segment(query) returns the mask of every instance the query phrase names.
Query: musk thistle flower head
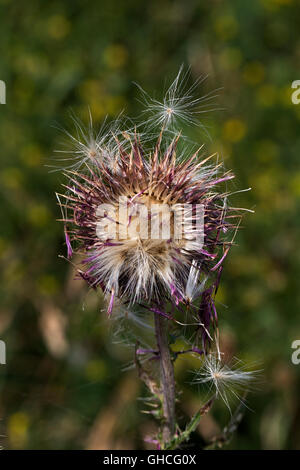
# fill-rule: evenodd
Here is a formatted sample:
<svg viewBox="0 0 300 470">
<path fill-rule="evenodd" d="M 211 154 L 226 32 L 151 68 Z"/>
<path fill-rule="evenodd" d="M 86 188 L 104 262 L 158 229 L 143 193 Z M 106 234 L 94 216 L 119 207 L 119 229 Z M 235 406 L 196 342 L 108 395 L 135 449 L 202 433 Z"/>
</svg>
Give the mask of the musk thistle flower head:
<svg viewBox="0 0 300 470">
<path fill-rule="evenodd" d="M 97 136 L 93 131 L 91 118 L 86 137 L 81 125 L 77 123 L 77 137 L 70 137 L 75 145 L 74 162 L 63 172 L 68 179 L 65 194 L 57 194 L 63 217 L 68 257 L 72 257 L 74 250 L 82 256 L 79 274 L 93 288 L 102 290 L 108 298 L 108 313 L 111 313 L 115 300 L 122 303 L 146 305 L 166 316 L 161 306 L 168 303 L 176 309 L 187 305 L 201 327 L 204 342 L 211 338 L 208 331 L 211 325 L 216 327 L 217 321 L 214 297 L 218 286 L 223 262 L 233 241 L 226 239 L 228 231 L 236 226 L 234 222 L 235 212 L 227 206 L 228 193 L 221 190 L 221 184 L 232 179 L 234 175 L 223 170 L 221 164 L 212 164 L 213 156 L 204 158 L 200 152 L 202 147 L 197 150 L 179 132 L 174 131 L 177 118 L 183 117 L 184 122 L 193 122 L 198 99 L 194 99 L 190 90 L 188 96 L 179 96 L 181 70 L 168 91 L 162 105 L 170 102 L 175 110 L 169 118 L 156 121 L 161 127 L 156 133 L 140 132 L 140 125 L 133 128 L 123 127 L 119 120 L 111 125 L 105 124 Z"/>
<path fill-rule="evenodd" d="M 216 167 L 206 167 L 207 159 L 199 159 L 198 151 L 182 162 L 176 155 L 177 136 L 165 150 L 162 150 L 162 132 L 157 144 L 150 152 L 142 146 L 138 134 L 131 138 L 129 151 L 118 141 L 119 151 L 117 157 L 109 161 L 99 159 L 93 167 L 86 164 L 87 172 L 66 171 L 69 178 L 68 191 L 64 196 L 67 202 L 63 207 L 67 209 L 65 221 L 68 244 L 77 243 L 79 249 L 85 256 L 83 262 L 85 269 L 82 275 L 92 287 L 101 287 L 106 294 L 118 297 L 130 303 L 143 302 L 160 302 L 166 299 L 187 303 L 192 301 L 192 291 L 197 291 L 200 273 L 207 275 L 217 269 L 219 247 L 224 246 L 220 239 L 220 232 L 226 232 L 230 224 L 226 219 L 224 203 L 225 194 L 216 192 L 216 185 L 234 177 L 229 173 L 218 176 Z"/>
</svg>

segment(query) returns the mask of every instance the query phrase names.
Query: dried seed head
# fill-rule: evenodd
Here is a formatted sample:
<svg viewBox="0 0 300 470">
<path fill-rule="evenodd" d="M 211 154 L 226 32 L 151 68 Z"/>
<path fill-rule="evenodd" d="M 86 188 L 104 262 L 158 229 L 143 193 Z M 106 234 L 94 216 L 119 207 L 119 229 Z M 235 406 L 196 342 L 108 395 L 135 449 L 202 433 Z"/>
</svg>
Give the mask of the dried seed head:
<svg viewBox="0 0 300 470">
<path fill-rule="evenodd" d="M 78 244 L 80 251 L 84 253 L 85 277 L 93 287 L 100 287 L 111 296 L 111 309 L 115 295 L 131 303 L 157 301 L 167 298 L 188 301 L 188 297 L 201 293 L 201 289 L 191 285 L 197 269 L 207 272 L 214 267 L 219 246 L 224 244 L 219 239 L 220 231 L 226 232 L 227 228 L 231 226 L 224 213 L 224 194 L 217 194 L 214 190 L 215 184 L 232 179 L 233 174 L 227 173 L 220 177 L 216 176 L 216 168 L 206 169 L 204 160 L 199 160 L 197 152 L 185 161 L 177 161 L 176 156 L 176 146 L 178 137 L 172 141 L 165 151 L 161 151 L 161 139 L 147 158 L 140 143 L 139 136 L 135 135 L 128 153 L 119 142 L 119 153 L 114 167 L 103 161 L 92 167 L 86 165 L 87 170 L 85 174 L 70 171 L 66 173 L 70 179 L 67 192 L 64 196 L 67 202 L 64 206 L 67 211 L 65 221 L 70 239 Z"/>
<path fill-rule="evenodd" d="M 199 370 L 195 371 L 195 376 L 194 383 L 199 384 L 208 384 L 215 394 L 221 398 L 230 411 L 230 401 L 231 397 L 242 401 L 258 377 L 261 371 L 258 370 L 250 371 L 245 370 L 244 365 L 237 359 L 230 364 L 223 361 L 218 355 L 212 354 L 207 354 L 202 360 L 202 366 Z"/>
<path fill-rule="evenodd" d="M 65 193 L 57 195 L 61 210 L 69 259 L 75 253 L 83 254 L 82 265 L 77 274 L 95 288 L 101 288 L 109 298 L 108 313 L 112 312 L 115 298 L 130 305 L 137 303 L 156 305 L 169 301 L 177 307 L 181 303 L 192 307 L 199 300 L 196 315 L 203 332 L 204 344 L 212 339 L 209 333 L 210 325 L 217 326 L 214 296 L 217 289 L 223 264 L 232 240 L 225 240 L 230 229 L 236 227 L 235 216 L 240 217 L 226 205 L 228 193 L 216 191 L 218 185 L 233 178 L 233 173 L 222 171 L 222 165 L 211 163 L 212 156 L 204 159 L 200 154 L 201 147 L 196 153 L 189 150 L 190 146 L 175 128 L 179 119 L 187 123 L 195 123 L 196 115 L 206 101 L 212 99 L 212 94 L 204 98 L 195 98 L 194 94 L 197 83 L 187 90 L 184 83 L 186 76 L 182 68 L 167 91 L 163 102 L 156 101 L 144 93 L 150 114 L 154 113 L 150 119 L 134 128 L 127 127 L 118 120 L 109 125 L 105 121 L 99 134 L 94 133 L 91 116 L 87 132 L 81 123 L 75 120 L 76 136 L 67 133 L 75 147 L 72 161 L 65 171 L 68 182 Z M 159 125 L 159 135 L 153 129 Z M 143 124 L 146 132 L 140 131 Z M 179 141 L 182 149 L 178 151 Z"/>
<path fill-rule="evenodd" d="M 183 66 L 181 66 L 177 75 L 169 87 L 161 100 L 154 98 L 138 85 L 145 108 L 142 115 L 144 119 L 141 124 L 151 130 L 163 127 L 172 131 L 177 131 L 178 123 L 200 126 L 207 135 L 207 130 L 203 124 L 199 119 L 199 115 L 216 110 L 215 100 L 219 90 L 212 91 L 200 97 L 196 95 L 197 87 L 204 82 L 207 77 L 205 76 L 197 80 L 190 86 L 188 85 L 190 76 L 190 70 L 185 71 Z"/>
</svg>

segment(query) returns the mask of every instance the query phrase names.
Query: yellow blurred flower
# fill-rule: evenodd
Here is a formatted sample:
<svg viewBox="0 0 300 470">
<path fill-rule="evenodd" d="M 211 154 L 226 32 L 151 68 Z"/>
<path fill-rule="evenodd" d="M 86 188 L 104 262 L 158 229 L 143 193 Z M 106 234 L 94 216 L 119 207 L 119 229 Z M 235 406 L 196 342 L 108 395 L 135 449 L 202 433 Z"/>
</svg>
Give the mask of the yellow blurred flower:
<svg viewBox="0 0 300 470">
<path fill-rule="evenodd" d="M 276 178 L 276 174 L 273 170 L 271 175 L 270 172 L 268 172 L 260 173 L 255 175 L 253 179 L 254 186 L 256 191 L 259 192 L 261 197 L 267 197 L 268 195 L 272 195 L 278 188 L 278 178 Z"/>
<path fill-rule="evenodd" d="M 273 291 L 282 291 L 286 288 L 287 284 L 287 278 L 285 274 L 281 271 L 277 269 L 273 269 L 269 271 L 268 272 L 268 276 L 267 274 L 266 279 L 269 289 Z"/>
<path fill-rule="evenodd" d="M 82 99 L 89 102 L 97 101 L 101 101 L 103 100 L 105 95 L 105 91 L 102 83 L 100 80 L 92 79 L 88 79 L 84 81 L 80 84 L 79 90 L 79 94 Z"/>
<path fill-rule="evenodd" d="M 24 53 L 15 58 L 15 65 L 17 69 L 22 75 L 25 73 L 34 77 L 38 77 L 48 72 L 48 65 L 47 58 L 41 54 L 35 53 L 36 54 L 30 53 Z"/>
<path fill-rule="evenodd" d="M 241 120 L 237 118 L 233 118 L 225 122 L 223 129 L 223 135 L 225 139 L 231 142 L 237 142 L 241 140 L 242 140 L 246 133 L 246 124 Z"/>
<path fill-rule="evenodd" d="M 12 448 L 17 448 L 21 449 L 25 447 L 27 442 L 29 425 L 30 421 L 29 417 L 26 413 L 22 412 L 16 412 L 9 417 L 8 424 L 8 435 L 10 442 Z"/>
<path fill-rule="evenodd" d="M 284 107 L 295 107 L 295 106 L 292 101 L 292 95 L 295 90 L 291 88 L 291 84 L 289 82 L 289 84 L 281 88 L 278 93 L 280 102 Z"/>
<path fill-rule="evenodd" d="M 84 109 L 86 112 L 87 103 L 90 108 L 92 113 L 93 119 L 96 121 L 102 119 L 107 113 L 106 106 L 107 96 L 104 89 L 103 85 L 100 80 L 90 79 L 84 81 L 79 88 L 79 94 L 85 104 Z"/>
<path fill-rule="evenodd" d="M 280 149 L 279 148 L 274 142 L 270 140 L 265 139 L 258 142 L 257 142 L 255 150 L 255 156 L 256 154 L 258 160 L 264 163 L 269 162 L 276 159 L 278 157 Z"/>
<path fill-rule="evenodd" d="M 103 84 L 98 80 L 91 79 L 83 82 L 79 89 L 79 94 L 83 100 L 85 104 L 82 110 L 83 115 L 86 110 L 86 102 L 90 108 L 94 121 L 98 121 L 107 115 L 111 115 L 111 116 L 119 114 L 120 110 L 125 107 L 125 99 L 121 96 L 113 96 L 107 92 L 104 88 Z"/>
<path fill-rule="evenodd" d="M 107 114 L 112 115 L 116 115 L 125 107 L 126 103 L 125 99 L 121 96 L 110 96 L 106 103 L 106 110 Z"/>
<path fill-rule="evenodd" d="M 289 182 L 289 186 L 295 196 L 300 197 L 300 172 L 298 172 L 293 176 L 291 177 Z"/>
<path fill-rule="evenodd" d="M 122 45 L 114 44 L 116 45 L 111 45 L 106 48 L 103 54 L 104 61 L 109 68 L 113 69 L 117 69 L 122 67 L 126 64 L 128 57 L 128 52 L 126 48 Z"/>
<path fill-rule="evenodd" d="M 7 187 L 11 189 L 18 189 L 22 186 L 23 180 L 23 175 L 21 171 L 17 168 L 13 167 L 9 168 L 7 168 L 1 171 L 1 176 L 0 174 L 2 184 Z"/>
<path fill-rule="evenodd" d="M 7 240 L 1 237 L 0 238 L 0 256 L 2 257 L 6 253 L 8 248 L 9 248 L 9 244 L 8 244 Z"/>
<path fill-rule="evenodd" d="M 234 70 L 238 68 L 241 64 L 242 60 L 242 54 L 240 50 L 236 48 L 225 48 L 221 53 L 219 58 L 221 67 L 228 70 Z"/>
<path fill-rule="evenodd" d="M 250 62 L 252 63 L 248 63 L 244 66 L 243 73 L 243 78 L 246 83 L 250 85 L 254 86 L 261 82 L 264 78 L 265 74 L 265 70 L 264 65 L 259 62 Z"/>
<path fill-rule="evenodd" d="M 41 227 L 45 226 L 50 219 L 50 213 L 48 209 L 45 205 L 39 204 L 34 204 L 29 207 L 28 212 L 28 218 L 32 225 L 39 227 Z"/>
<path fill-rule="evenodd" d="M 273 205 L 276 210 L 285 212 L 287 211 L 289 212 L 294 210 L 295 208 L 295 198 L 291 196 L 292 195 L 286 192 L 288 191 L 282 190 L 281 191 L 277 191 L 274 195 L 273 201 Z"/>
<path fill-rule="evenodd" d="M 70 32 L 71 26 L 70 22 L 63 16 L 61 15 L 54 15 L 49 18 L 47 26 L 47 30 L 50 37 L 57 40 L 63 39 L 66 35 Z"/>
<path fill-rule="evenodd" d="M 238 30 L 238 25 L 237 21 L 234 16 L 230 15 L 223 15 L 218 17 L 217 17 L 214 24 L 214 28 L 219 38 L 225 41 L 231 39 L 237 34 Z"/>
<path fill-rule="evenodd" d="M 257 102 L 260 106 L 264 107 L 268 107 L 272 106 L 276 102 L 277 94 L 277 90 L 275 86 L 270 84 L 267 84 L 260 87 L 257 92 Z"/>
<path fill-rule="evenodd" d="M 24 278 L 25 272 L 25 266 L 18 260 L 14 259 L 10 259 L 10 262 L 5 266 L 3 275 L 5 280 L 7 284 L 12 284 L 16 285 L 16 283 L 20 280 Z"/>
<path fill-rule="evenodd" d="M 261 285 L 256 285 L 254 286 L 247 286 L 247 287 L 242 294 L 242 300 L 245 306 L 252 308 L 254 308 L 260 305 L 264 300 L 264 290 L 259 286 Z"/>
<path fill-rule="evenodd" d="M 227 263 L 226 268 L 233 273 L 234 276 L 241 275 L 249 275 L 256 276 L 263 271 L 264 271 L 266 266 L 268 266 L 268 258 L 257 257 L 252 254 L 242 254 L 240 255 L 236 255 L 232 257 L 230 263 Z"/>
<path fill-rule="evenodd" d="M 23 161 L 26 166 L 31 167 L 40 166 L 42 161 L 42 156 L 43 156 L 41 148 L 36 144 L 32 143 L 29 143 L 22 148 L 20 152 L 20 156 L 22 161 Z"/>
<path fill-rule="evenodd" d="M 249 180 L 249 183 L 255 193 L 257 201 L 257 212 L 263 210 L 268 213 L 274 209 L 275 196 L 279 194 L 280 188 L 280 179 L 283 175 L 280 169 L 273 166 L 269 166 L 268 171 L 255 173 Z"/>
<path fill-rule="evenodd" d="M 56 293 L 58 291 L 59 285 L 58 281 L 57 280 L 54 276 L 50 275 L 42 275 L 37 281 L 38 290 L 40 294 L 48 295 L 52 295 Z"/>
<path fill-rule="evenodd" d="M 107 367 L 104 361 L 103 361 L 99 359 L 97 360 L 93 360 L 89 361 L 86 367 L 85 373 L 88 380 L 92 381 L 99 381 L 105 378 L 107 374 Z"/>
<path fill-rule="evenodd" d="M 226 302 L 226 291 L 224 287 L 224 286 L 219 285 L 219 287 L 216 296 L 216 301 L 222 304 Z"/>
<path fill-rule="evenodd" d="M 275 10 L 282 6 L 286 6 L 292 4 L 294 0 L 261 0 L 261 2 L 264 6 L 267 9 L 273 11 L 271 10 Z"/>
</svg>

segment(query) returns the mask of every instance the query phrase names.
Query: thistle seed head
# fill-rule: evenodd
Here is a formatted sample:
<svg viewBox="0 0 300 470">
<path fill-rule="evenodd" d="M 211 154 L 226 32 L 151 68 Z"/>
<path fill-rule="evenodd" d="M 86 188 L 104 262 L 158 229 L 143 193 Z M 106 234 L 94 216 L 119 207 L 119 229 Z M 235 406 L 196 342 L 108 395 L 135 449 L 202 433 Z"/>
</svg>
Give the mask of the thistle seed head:
<svg viewBox="0 0 300 470">
<path fill-rule="evenodd" d="M 212 156 L 205 158 L 201 155 L 201 146 L 196 152 L 189 150 L 189 145 L 179 132 L 175 133 L 175 124 L 181 117 L 185 123 L 194 122 L 197 105 L 202 103 L 201 99 L 193 98 L 195 84 L 184 96 L 181 81 L 187 77 L 181 69 L 168 90 L 163 103 L 163 116 L 158 115 L 159 134 L 151 134 L 146 122 L 146 132 L 127 127 L 118 120 L 110 126 L 105 122 L 99 134 L 94 133 L 91 115 L 87 135 L 81 124 L 76 120 L 76 137 L 68 134 L 75 146 L 74 161 L 66 168 L 64 173 L 68 180 L 63 193 L 56 195 L 61 209 L 67 248 L 68 259 L 78 252 L 81 256 L 81 265 L 77 272 L 93 289 L 101 288 L 108 298 L 108 314 L 112 311 L 116 299 L 130 305 L 141 303 L 157 307 L 169 301 L 176 307 L 180 304 L 191 305 L 199 301 L 196 314 L 202 326 L 205 341 L 210 337 L 208 333 L 211 324 L 217 325 L 216 312 L 213 299 L 218 286 L 223 262 L 233 241 L 226 240 L 229 230 L 236 227 L 235 218 L 240 215 L 228 207 L 227 200 L 228 192 L 220 191 L 220 184 L 230 180 L 235 176 L 230 172 L 225 172 L 220 164 L 211 164 Z M 180 142 L 182 149 L 178 150 Z"/>
<path fill-rule="evenodd" d="M 257 370 L 251 371 L 246 371 L 242 362 L 236 359 L 230 363 L 225 362 L 216 354 L 211 353 L 203 357 L 201 368 L 195 372 L 195 376 L 194 383 L 199 384 L 208 384 L 210 389 L 214 392 L 216 396 L 221 398 L 231 412 L 230 401 L 232 397 L 243 402 L 245 396 L 252 386 L 254 381 L 256 381 L 261 371 Z"/>
<path fill-rule="evenodd" d="M 224 199 L 226 195 L 215 192 L 215 187 L 218 183 L 234 178 L 230 172 L 217 177 L 215 168 L 207 170 L 204 160 L 199 160 L 197 152 L 184 162 L 176 159 L 176 145 L 179 138 L 174 139 L 165 151 L 161 151 L 161 138 L 148 157 L 139 140 L 139 135 L 135 135 L 128 153 L 119 142 L 119 154 L 114 166 L 101 161 L 92 167 L 86 164 L 87 172 L 66 171 L 70 181 L 63 196 L 67 202 L 61 208 L 66 210 L 64 220 L 69 239 L 85 257 L 83 261 L 85 279 L 95 288 L 100 287 L 111 296 L 111 309 L 115 295 L 129 303 L 159 301 L 165 298 L 190 301 L 194 294 L 200 294 L 202 289 L 195 285 L 201 271 L 208 272 L 213 268 L 219 249 L 224 244 L 220 240 L 220 231 L 225 232 L 232 225 L 224 213 Z"/>
</svg>

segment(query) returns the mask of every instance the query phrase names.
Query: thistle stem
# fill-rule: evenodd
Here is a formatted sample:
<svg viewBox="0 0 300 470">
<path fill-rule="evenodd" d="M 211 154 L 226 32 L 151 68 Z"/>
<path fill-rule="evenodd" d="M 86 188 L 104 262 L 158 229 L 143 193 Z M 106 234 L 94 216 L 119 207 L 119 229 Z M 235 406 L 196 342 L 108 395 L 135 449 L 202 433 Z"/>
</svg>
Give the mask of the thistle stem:
<svg viewBox="0 0 300 470">
<path fill-rule="evenodd" d="M 160 357 L 160 384 L 163 397 L 163 408 L 164 422 L 162 431 L 164 444 L 168 443 L 173 437 L 175 433 L 175 390 L 174 369 L 171 357 L 168 339 L 167 327 L 166 320 L 160 314 L 154 314 L 156 339 Z"/>
</svg>

